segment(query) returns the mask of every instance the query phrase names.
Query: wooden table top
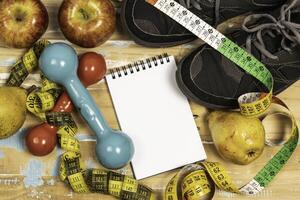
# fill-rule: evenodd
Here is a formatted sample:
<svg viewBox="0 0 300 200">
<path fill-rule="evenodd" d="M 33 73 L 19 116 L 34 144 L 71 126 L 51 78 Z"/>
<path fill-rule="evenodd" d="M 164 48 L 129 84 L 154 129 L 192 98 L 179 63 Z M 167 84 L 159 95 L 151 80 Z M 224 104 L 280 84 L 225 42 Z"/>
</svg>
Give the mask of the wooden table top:
<svg viewBox="0 0 300 200">
<path fill-rule="evenodd" d="M 57 176 L 59 159 L 58 156 L 64 152 L 57 147 L 50 155 L 43 157 L 34 157 L 28 153 L 24 144 L 24 129 L 41 122 L 28 113 L 26 122 L 21 130 L 13 136 L 4 140 L 0 140 L 0 199 L 5 200 L 50 199 L 57 200 L 64 199 L 84 200 L 100 199 L 107 200 L 115 198 L 106 195 L 98 194 L 75 194 L 70 187 L 60 181 Z M 154 56 L 165 52 L 176 57 L 178 61 L 185 55 L 200 45 L 202 41 L 197 41 L 176 47 L 152 49 L 143 47 L 136 44 L 122 31 L 119 22 L 117 30 L 110 40 L 101 46 L 93 49 L 86 49 L 75 47 L 80 54 L 87 51 L 94 51 L 104 55 L 107 62 L 108 68 L 118 67 L 136 60 Z M 238 186 L 246 184 L 265 164 L 281 147 L 266 147 L 262 156 L 254 162 L 246 166 L 241 166 L 233 164 L 222 159 L 216 151 L 214 146 L 211 142 L 211 137 L 207 127 L 206 118 L 208 111 L 205 107 L 191 102 L 191 107 L 195 116 L 195 120 L 201 137 L 204 142 L 209 161 L 217 161 L 223 163 Z M 270 185 L 261 193 L 256 195 L 254 199 L 267 200 L 295 200 L 300 198 L 300 155 L 300 150 L 298 147 L 288 163 Z M 94 151 L 95 143 L 93 134 L 76 112 L 73 115 L 79 127 L 78 139 L 79 137 L 84 164 L 89 168 L 102 168 L 97 162 Z M 108 91 L 105 81 L 103 81 L 90 87 L 89 90 L 112 128 L 119 129 L 116 117 Z M 48 29 L 43 38 L 49 39 L 53 41 L 65 40 L 59 29 L 56 19 L 57 11 L 60 4 L 61 0 L 43 0 L 49 12 L 50 22 Z M 10 66 L 24 53 L 24 50 L 11 49 L 0 47 L 0 84 L 4 83 Z M 278 96 L 286 102 L 294 114 L 298 124 L 300 120 L 300 109 L 299 105 L 300 97 L 300 81 L 299 81 Z M 162 196 L 165 186 L 170 179 L 178 170 L 173 171 L 158 175 L 140 182 L 150 187 L 157 193 L 158 199 L 163 199 Z M 269 133 L 268 137 L 276 137 L 282 129 L 278 119 L 270 118 L 265 124 Z M 224 192 L 217 191 L 214 200 L 229 199 L 234 199 L 238 200 L 252 198 Z M 118 171 L 125 174 L 132 174 L 130 167 L 128 166 Z M 26 86 L 36 83 L 35 78 L 27 80 L 24 84 Z"/>
</svg>

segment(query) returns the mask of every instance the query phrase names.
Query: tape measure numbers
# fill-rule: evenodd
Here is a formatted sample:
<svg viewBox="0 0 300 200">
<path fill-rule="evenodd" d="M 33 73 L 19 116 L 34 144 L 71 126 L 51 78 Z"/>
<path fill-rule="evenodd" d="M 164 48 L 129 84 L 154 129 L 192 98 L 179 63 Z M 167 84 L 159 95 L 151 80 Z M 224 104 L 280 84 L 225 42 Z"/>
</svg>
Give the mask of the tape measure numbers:
<svg viewBox="0 0 300 200">
<path fill-rule="evenodd" d="M 172 0 L 149 0 L 149 2 L 153 4 L 155 2 L 154 6 L 180 24 L 205 42 L 212 47 L 218 51 L 247 72 L 263 83 L 269 90 L 269 94 L 254 93 L 250 93 L 246 95 L 242 95 L 239 99 L 240 107 L 243 114 L 249 116 L 256 116 L 263 113 L 270 107 L 272 99 L 273 79 L 272 75 L 268 69 L 259 61 L 254 57 L 248 53 L 243 49 L 227 38 L 221 33 L 201 19 L 178 3 Z"/>
<path fill-rule="evenodd" d="M 129 177 L 109 171 L 94 169 L 84 170 L 83 165 L 80 159 L 80 148 L 79 141 L 74 137 L 77 131 L 76 125 L 69 114 L 54 113 L 48 112 L 53 107 L 58 95 L 56 85 L 48 80 L 43 78 L 42 88 L 28 95 L 27 102 L 28 110 L 35 114 L 43 120 L 47 120 L 54 125 L 60 126 L 58 131 L 61 147 L 68 151 L 61 156 L 61 164 L 59 172 L 60 179 L 69 183 L 75 192 L 98 192 L 106 194 L 110 194 L 123 199 L 134 200 L 145 200 L 154 199 L 154 195 L 151 189 L 139 184 L 133 179 Z M 283 147 L 249 183 L 240 189 L 237 188 L 225 170 L 219 163 L 205 162 L 183 168 L 169 183 L 166 189 L 165 198 L 169 200 L 183 199 L 192 200 L 202 198 L 209 199 L 213 196 L 214 190 L 214 182 L 217 187 L 226 191 L 245 194 L 255 194 L 259 192 L 274 178 L 291 156 L 297 145 L 299 136 L 297 127 L 293 115 L 286 114 L 292 119 L 292 135 Z M 154 5 L 170 16 L 173 17 L 195 34 L 208 43 L 213 47 L 259 80 L 271 91 L 267 94 L 253 93 L 242 95 L 239 100 L 241 111 L 244 115 L 252 117 L 265 113 L 273 101 L 287 108 L 285 104 L 280 100 L 276 98 L 272 98 L 273 79 L 269 71 L 260 62 L 196 16 L 172 0 L 160 0 Z M 20 60 L 13 66 L 7 85 L 19 86 L 38 63 L 37 60 L 41 51 L 48 43 L 46 40 L 36 45 Z"/>
<path fill-rule="evenodd" d="M 50 42 L 46 40 L 40 40 L 34 44 L 32 48 L 31 48 L 19 59 L 16 62 L 13 66 L 11 70 L 10 76 L 6 82 L 6 86 L 12 86 L 17 87 L 21 85 L 29 74 L 29 72 L 30 74 L 33 70 L 38 68 L 38 59 L 43 49 L 50 44 Z"/>
<path fill-rule="evenodd" d="M 173 0 L 146 0 L 151 4 L 190 31 L 223 55 L 264 84 L 270 93 L 250 93 L 242 95 L 238 99 L 241 113 L 248 117 L 256 117 L 266 113 L 272 102 L 280 105 L 288 109 L 288 108 L 283 102 L 272 95 L 274 81 L 272 75 L 268 69 L 258 60 L 207 23 L 185 8 Z M 278 114 L 288 115 L 292 122 L 291 136 L 281 149 L 264 167 L 251 181 L 239 190 L 232 181 L 223 167 L 219 163 L 205 162 L 200 164 L 210 176 L 218 188 L 226 191 L 248 195 L 256 194 L 266 187 L 286 163 L 294 151 L 297 145 L 299 136 L 298 129 L 294 117 L 289 113 L 280 113 Z M 200 176 L 202 180 L 198 182 L 197 187 L 193 184 L 187 183 L 197 183 L 193 178 L 189 178 L 194 172 L 183 178 L 179 176 L 175 176 L 168 185 L 165 195 L 166 199 L 170 199 L 174 200 L 184 198 L 193 200 L 195 196 L 199 195 L 203 197 L 209 190 L 205 187 L 203 183 L 210 184 L 204 176 Z M 184 194 L 178 194 L 178 189 L 172 189 L 174 184 L 180 184 L 173 187 L 185 187 L 180 191 Z M 185 195 L 186 191 L 190 191 L 190 195 Z M 187 168 L 184 168 L 181 173 L 185 172 Z M 196 169 L 194 173 L 200 173 Z M 194 188 L 198 188 L 199 192 Z"/>
<path fill-rule="evenodd" d="M 59 174 L 60 180 L 67 182 L 76 193 L 96 192 L 104 194 L 109 194 L 124 200 L 154 200 L 154 194 L 151 189 L 138 183 L 135 179 L 112 171 L 108 171 L 97 169 L 89 169 L 85 170 L 81 158 L 79 141 L 74 137 L 78 129 L 70 113 L 58 112 L 51 112 L 61 93 L 61 88 L 55 83 L 47 79 L 41 74 L 42 83 L 42 87 L 36 89 L 29 94 L 28 93 L 26 104 L 27 110 L 42 120 L 45 121 L 51 125 L 59 127 L 57 132 L 61 148 L 67 151 L 61 156 Z M 51 43 L 45 40 L 40 40 L 33 47 L 26 52 L 24 56 L 13 65 L 10 76 L 6 83 L 7 86 L 13 86 L 17 87 L 21 85 L 29 74 L 38 66 L 38 59 L 42 51 L 42 50 Z"/>
</svg>

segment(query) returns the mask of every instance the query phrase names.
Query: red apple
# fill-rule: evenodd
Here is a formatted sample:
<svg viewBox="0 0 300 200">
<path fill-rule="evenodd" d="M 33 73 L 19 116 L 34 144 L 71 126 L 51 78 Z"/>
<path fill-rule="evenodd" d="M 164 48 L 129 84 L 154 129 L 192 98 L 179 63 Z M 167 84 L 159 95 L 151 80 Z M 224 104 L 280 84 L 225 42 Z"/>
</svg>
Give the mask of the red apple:
<svg viewBox="0 0 300 200">
<path fill-rule="evenodd" d="M 79 46 L 83 47 L 92 48 L 97 46 L 103 43 L 109 39 L 115 30 L 116 24 L 116 15 L 115 10 L 110 0 L 64 0 L 61 5 L 59 10 L 58 19 L 60 27 L 65 37 L 71 42 Z"/>
<path fill-rule="evenodd" d="M 0 41 L 4 43 L 9 47 L 20 48 L 27 48 L 32 46 L 45 32 L 48 26 L 48 14 L 46 8 L 40 0 L 0 0 Z"/>
</svg>

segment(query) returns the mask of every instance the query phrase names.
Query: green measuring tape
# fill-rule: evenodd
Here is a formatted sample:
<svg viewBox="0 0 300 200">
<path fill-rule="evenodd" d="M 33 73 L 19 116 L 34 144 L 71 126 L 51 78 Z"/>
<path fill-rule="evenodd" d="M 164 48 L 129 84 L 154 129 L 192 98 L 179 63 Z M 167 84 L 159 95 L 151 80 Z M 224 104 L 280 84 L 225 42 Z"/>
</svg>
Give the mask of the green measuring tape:
<svg viewBox="0 0 300 200">
<path fill-rule="evenodd" d="M 177 22 L 211 46 L 216 50 L 236 64 L 241 68 L 264 84 L 270 93 L 256 93 L 256 92 L 245 94 L 239 97 L 238 100 L 242 114 L 248 117 L 256 117 L 266 113 L 273 102 L 287 108 L 287 112 L 273 113 L 288 116 L 292 122 L 291 136 L 281 149 L 258 173 L 248 184 L 238 189 L 233 182 L 223 167 L 219 163 L 205 162 L 183 168 L 169 183 L 166 189 L 165 196 L 167 200 L 187 199 L 191 200 L 203 198 L 205 199 L 212 198 L 213 195 L 210 195 L 213 191 L 214 186 L 209 181 L 211 178 L 215 184 L 219 189 L 231 192 L 248 195 L 253 195 L 258 193 L 264 189 L 279 172 L 281 170 L 297 147 L 299 135 L 297 126 L 294 118 L 290 113 L 287 106 L 279 99 L 272 96 L 274 81 L 272 75 L 268 69 L 258 60 L 207 23 L 185 8 L 173 0 L 146 0 L 151 4 Z"/>
</svg>

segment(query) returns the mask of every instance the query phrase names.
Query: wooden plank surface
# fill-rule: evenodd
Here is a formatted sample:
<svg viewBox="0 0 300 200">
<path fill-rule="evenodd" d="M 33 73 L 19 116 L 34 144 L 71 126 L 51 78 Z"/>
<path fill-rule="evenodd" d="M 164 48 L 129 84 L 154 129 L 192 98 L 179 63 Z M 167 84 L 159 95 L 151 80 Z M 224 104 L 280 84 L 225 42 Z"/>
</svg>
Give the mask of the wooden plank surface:
<svg viewBox="0 0 300 200">
<path fill-rule="evenodd" d="M 59 200 L 62 199 L 87 200 L 98 199 L 109 200 L 114 198 L 109 196 L 98 194 L 74 194 L 69 187 L 57 179 L 57 167 L 59 162 L 58 157 L 62 152 L 59 148 L 46 157 L 34 157 L 28 153 L 24 144 L 24 136 L 26 128 L 41 123 L 35 118 L 28 113 L 26 122 L 21 130 L 12 137 L 4 140 L 0 140 L 0 199 L 7 200 L 47 199 Z M 117 30 L 110 40 L 101 46 L 90 50 L 95 51 L 104 55 L 110 68 L 118 67 L 136 60 L 145 58 L 166 52 L 174 56 L 178 60 L 198 46 L 202 41 L 196 41 L 192 43 L 170 48 L 149 49 L 135 44 L 121 29 L 119 24 Z M 262 156 L 250 165 L 244 166 L 235 165 L 220 158 L 211 141 L 211 137 L 207 127 L 206 118 L 209 111 L 205 108 L 201 106 L 191 102 L 191 105 L 199 131 L 201 137 L 204 142 L 209 161 L 218 161 L 225 165 L 231 175 L 239 186 L 241 186 L 251 179 L 274 154 L 278 151 L 279 147 L 270 148 L 266 147 Z M 269 187 L 255 197 L 255 199 L 268 200 L 295 200 L 300 198 L 300 175 L 299 171 L 300 167 L 300 150 L 298 147 L 291 159 Z M 96 160 L 94 151 L 95 143 L 94 137 L 92 133 L 78 114 L 73 114 L 80 129 L 77 137 L 80 139 L 84 163 L 88 168 L 101 167 Z M 116 117 L 108 91 L 105 81 L 103 81 L 90 87 L 89 90 L 112 128 L 119 128 Z M 53 40 L 64 40 L 56 21 L 57 10 L 62 0 L 43 0 L 50 14 L 50 24 L 46 34 L 42 37 Z M 299 105 L 300 97 L 300 82 L 298 82 L 278 96 L 287 103 L 295 115 L 298 125 L 300 121 L 300 109 Z M 23 54 L 24 50 L 19 50 L 0 47 L 0 83 L 4 82 L 10 65 L 19 57 Z M 170 179 L 178 170 L 173 171 L 162 174 L 140 181 L 153 189 L 158 195 L 158 199 L 162 199 L 163 190 Z M 282 128 L 279 124 L 280 119 L 271 118 L 264 123 L 270 132 L 269 137 L 276 137 Z M 218 200 L 225 199 L 253 199 L 253 197 L 246 197 L 219 191 L 217 191 L 214 199 Z M 127 174 L 131 174 L 131 168 L 129 166 L 117 171 Z M 28 86 L 36 83 L 36 79 L 28 79 L 24 85 Z M 88 50 L 87 49 L 75 47 L 80 54 Z"/>
</svg>

